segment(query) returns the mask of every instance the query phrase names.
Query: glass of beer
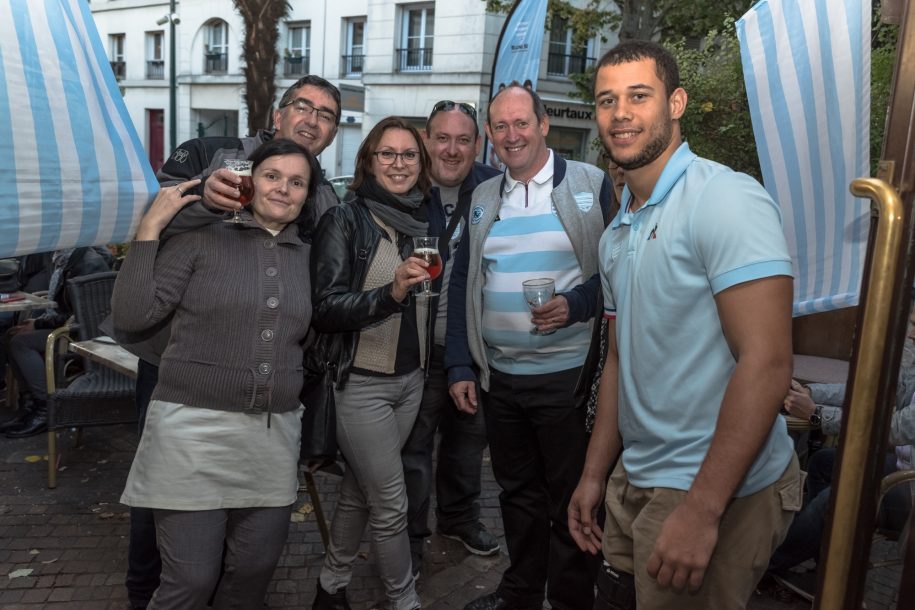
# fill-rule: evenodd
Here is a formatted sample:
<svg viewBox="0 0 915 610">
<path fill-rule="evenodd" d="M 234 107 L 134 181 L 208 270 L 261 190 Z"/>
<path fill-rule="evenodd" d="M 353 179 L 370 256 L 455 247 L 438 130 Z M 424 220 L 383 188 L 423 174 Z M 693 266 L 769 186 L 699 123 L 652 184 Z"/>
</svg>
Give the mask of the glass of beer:
<svg viewBox="0 0 915 610">
<path fill-rule="evenodd" d="M 243 207 L 248 205 L 253 198 L 254 192 L 254 188 L 252 174 L 252 161 L 236 159 L 224 160 L 224 166 L 241 178 L 241 183 L 237 185 L 239 193 L 238 201 Z M 239 223 L 244 222 L 235 209 L 231 218 L 226 218 L 225 222 Z"/>
<path fill-rule="evenodd" d="M 422 236 L 424 237 L 414 237 L 414 250 L 412 256 L 419 258 L 428 263 L 426 270 L 430 276 L 430 280 L 424 280 L 422 284 L 422 289 L 416 296 L 427 297 L 438 296 L 439 293 L 431 291 L 431 280 L 436 278 L 441 274 L 443 267 L 442 261 L 438 247 L 438 237 Z"/>
<path fill-rule="evenodd" d="M 528 306 L 531 310 L 541 307 L 551 300 L 555 293 L 555 283 L 553 279 L 549 278 L 539 278 L 535 279 L 530 279 L 522 282 L 523 295 Z M 554 333 L 556 329 L 542 331 L 535 326 L 529 332 L 533 335 L 548 335 Z"/>
</svg>

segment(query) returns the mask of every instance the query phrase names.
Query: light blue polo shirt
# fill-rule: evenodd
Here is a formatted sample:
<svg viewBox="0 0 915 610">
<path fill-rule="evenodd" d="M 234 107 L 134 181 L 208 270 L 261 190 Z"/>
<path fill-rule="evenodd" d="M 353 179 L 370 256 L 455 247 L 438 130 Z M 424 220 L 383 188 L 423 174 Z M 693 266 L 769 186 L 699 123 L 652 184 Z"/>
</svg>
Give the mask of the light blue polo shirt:
<svg viewBox="0 0 915 610">
<path fill-rule="evenodd" d="M 600 239 L 599 254 L 606 316 L 615 317 L 619 360 L 619 428 L 624 447 L 622 460 L 631 483 L 640 488 L 666 487 L 688 491 L 709 449 L 724 393 L 736 364 L 723 334 L 714 299 L 715 294 L 737 284 L 766 277 L 793 274 L 777 206 L 757 181 L 714 162 L 698 157 L 683 143 L 667 163 L 648 201 L 634 213 L 623 207 Z M 736 495 L 744 497 L 777 481 L 787 466 L 794 452 L 783 417 L 777 417 L 766 441 Z M 623 193 L 622 202 L 630 201 L 628 186 Z"/>
</svg>

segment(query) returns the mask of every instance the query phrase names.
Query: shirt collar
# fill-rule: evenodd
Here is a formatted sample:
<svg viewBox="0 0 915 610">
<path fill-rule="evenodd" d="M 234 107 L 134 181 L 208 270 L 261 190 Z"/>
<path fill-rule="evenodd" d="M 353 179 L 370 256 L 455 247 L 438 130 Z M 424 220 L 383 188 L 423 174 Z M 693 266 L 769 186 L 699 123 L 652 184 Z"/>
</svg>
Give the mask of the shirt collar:
<svg viewBox="0 0 915 610">
<path fill-rule="evenodd" d="M 689 148 L 688 143 L 684 140 L 668 161 L 655 185 L 649 198 L 637 212 L 660 203 L 666 198 L 670 191 L 683 175 L 688 167 L 697 156 Z M 629 211 L 629 206 L 632 196 L 627 184 L 623 190 L 621 197 L 623 204 L 611 224 L 612 229 L 618 228 L 622 224 L 630 224 L 630 220 L 633 213 Z"/>
<path fill-rule="evenodd" d="M 548 159 L 541 169 L 533 176 L 529 182 L 533 182 L 541 186 L 552 181 L 554 170 L 554 158 L 552 149 L 548 149 L 549 153 Z M 506 169 L 505 176 L 505 182 L 504 193 L 509 193 L 519 184 L 523 186 L 525 184 L 516 180 L 511 176 L 510 171 Z"/>
</svg>

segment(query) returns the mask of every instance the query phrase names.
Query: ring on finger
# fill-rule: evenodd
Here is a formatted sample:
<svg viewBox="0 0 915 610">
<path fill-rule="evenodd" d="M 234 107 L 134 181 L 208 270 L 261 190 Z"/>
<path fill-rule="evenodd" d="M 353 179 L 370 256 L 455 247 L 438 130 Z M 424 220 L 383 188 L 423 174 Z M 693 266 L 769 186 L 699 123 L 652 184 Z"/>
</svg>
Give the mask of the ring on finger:
<svg viewBox="0 0 915 610">
<path fill-rule="evenodd" d="M 181 188 L 176 186 L 176 189 L 179 194 L 179 195 L 183 197 L 185 193 L 184 192 Z"/>
</svg>

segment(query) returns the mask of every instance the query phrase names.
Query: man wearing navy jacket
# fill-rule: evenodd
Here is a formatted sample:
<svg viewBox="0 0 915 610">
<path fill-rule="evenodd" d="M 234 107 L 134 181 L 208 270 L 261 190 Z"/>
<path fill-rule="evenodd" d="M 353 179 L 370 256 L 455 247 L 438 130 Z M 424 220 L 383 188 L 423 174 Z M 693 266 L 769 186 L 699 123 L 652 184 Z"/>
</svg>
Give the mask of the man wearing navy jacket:
<svg viewBox="0 0 915 610">
<path fill-rule="evenodd" d="M 499 171 L 474 161 L 481 148 L 476 110 L 469 104 L 443 100 L 433 106 L 424 133 L 424 143 L 432 161 L 431 175 L 434 186 L 432 206 L 438 206 L 443 210 L 446 225 L 440 241 L 440 248 L 445 265 L 443 273 L 437 281 L 439 293 L 426 386 L 416 423 L 402 453 L 408 500 L 408 524 L 414 575 L 420 571 L 425 537 L 429 537 L 428 518 L 433 480 L 436 488 L 436 516 L 438 534 L 461 541 L 469 552 L 479 555 L 493 555 L 500 549 L 497 539 L 479 522 L 482 455 L 486 445 L 485 429 L 482 414 L 462 413 L 456 410 L 449 395 L 443 365 L 448 288 L 451 271 L 450 259 L 466 227 L 471 195 L 478 184 L 495 175 Z M 433 478 L 432 459 L 436 429 L 441 433 L 436 471 Z"/>
</svg>

